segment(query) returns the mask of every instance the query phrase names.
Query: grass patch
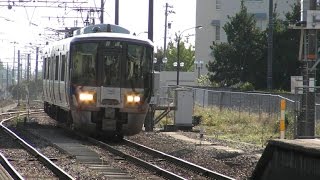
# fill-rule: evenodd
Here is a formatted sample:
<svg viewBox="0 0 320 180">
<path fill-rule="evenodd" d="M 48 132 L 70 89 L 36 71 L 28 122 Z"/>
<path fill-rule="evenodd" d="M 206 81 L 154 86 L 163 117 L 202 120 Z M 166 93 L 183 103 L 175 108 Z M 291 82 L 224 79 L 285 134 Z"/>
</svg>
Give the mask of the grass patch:
<svg viewBox="0 0 320 180">
<path fill-rule="evenodd" d="M 263 112 L 255 112 L 243 111 L 227 109 L 218 109 L 220 108 L 215 106 L 204 108 L 195 104 L 193 116 L 202 116 L 202 120 L 200 124 L 194 129 L 200 129 L 200 126 L 204 127 L 206 137 L 207 136 L 213 136 L 219 139 L 231 140 L 250 143 L 263 146 L 266 145 L 267 141 L 271 139 L 278 139 L 280 136 L 279 124 L 280 116 L 280 112 L 277 114 L 271 114 Z M 286 130 L 285 135 L 285 139 L 294 139 L 294 134 L 295 112 L 286 112 L 285 123 Z M 168 115 L 161 120 L 156 126 L 162 128 L 166 125 L 170 125 L 174 124 L 174 111 L 171 111 Z M 316 123 L 316 134 L 320 134 L 320 123 Z M 160 115 L 161 111 L 156 111 L 156 117 Z"/>
<path fill-rule="evenodd" d="M 268 140 L 278 138 L 280 133 L 279 128 L 279 120 L 276 115 L 271 115 L 267 113 L 259 112 L 261 113 L 255 113 L 241 112 L 236 110 L 224 109 L 221 110 L 217 107 L 201 108 L 203 107 L 196 106 L 194 110 L 194 115 L 198 115 L 202 116 L 202 120 L 201 124 L 204 128 L 206 133 L 205 134 L 210 136 L 214 136 L 220 139 L 225 139 L 229 140 L 245 142 L 260 145 L 265 145 Z M 293 114 L 287 114 L 286 119 L 286 138 L 293 138 L 293 126 L 294 118 Z"/>
</svg>

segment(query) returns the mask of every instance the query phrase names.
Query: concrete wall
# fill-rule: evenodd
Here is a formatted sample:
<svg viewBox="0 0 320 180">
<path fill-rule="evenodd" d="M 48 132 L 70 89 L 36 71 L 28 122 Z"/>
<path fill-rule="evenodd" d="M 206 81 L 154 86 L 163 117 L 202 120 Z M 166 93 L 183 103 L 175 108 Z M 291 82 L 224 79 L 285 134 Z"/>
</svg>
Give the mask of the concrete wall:
<svg viewBox="0 0 320 180">
<path fill-rule="evenodd" d="M 178 84 L 177 83 L 177 72 L 175 71 L 161 71 L 160 74 L 160 87 L 165 86 L 169 86 Z M 194 72 L 179 72 L 179 85 L 195 86 L 195 76 Z"/>
<path fill-rule="evenodd" d="M 158 85 L 155 85 L 156 89 L 159 89 L 154 92 L 157 100 L 156 100 L 159 106 L 160 105 L 166 104 L 173 102 L 174 98 L 174 89 L 176 88 L 177 80 L 177 72 L 175 71 L 163 71 L 159 72 L 156 72 L 156 76 L 155 80 L 159 79 Z M 195 86 L 195 74 L 192 72 L 179 72 L 179 85 L 182 86 Z M 154 83 L 157 84 L 157 82 Z"/>
</svg>

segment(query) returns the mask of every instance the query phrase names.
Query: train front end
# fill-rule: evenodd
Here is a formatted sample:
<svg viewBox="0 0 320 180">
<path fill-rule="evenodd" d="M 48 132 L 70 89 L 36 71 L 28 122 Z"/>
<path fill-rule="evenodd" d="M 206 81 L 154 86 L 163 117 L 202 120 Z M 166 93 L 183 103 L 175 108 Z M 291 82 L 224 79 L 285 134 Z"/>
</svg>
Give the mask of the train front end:
<svg viewBox="0 0 320 180">
<path fill-rule="evenodd" d="M 96 33 L 99 35 L 91 36 L 84 36 L 80 38 L 76 38 L 71 42 L 70 49 L 70 64 L 71 68 L 70 89 L 70 97 L 69 97 L 72 116 L 75 127 L 86 131 L 98 133 L 110 136 L 127 136 L 136 134 L 141 131 L 149 106 L 148 102 L 150 101 L 152 89 L 152 70 L 153 48 L 151 41 L 132 38 L 128 35 L 112 35 L 105 33 Z"/>
</svg>

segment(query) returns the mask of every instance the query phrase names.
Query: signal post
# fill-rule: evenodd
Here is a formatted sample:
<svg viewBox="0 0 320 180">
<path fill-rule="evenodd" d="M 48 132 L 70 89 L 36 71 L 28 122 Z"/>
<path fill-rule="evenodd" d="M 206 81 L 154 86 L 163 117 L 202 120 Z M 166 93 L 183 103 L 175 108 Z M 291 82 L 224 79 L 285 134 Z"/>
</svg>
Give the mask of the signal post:
<svg viewBox="0 0 320 180">
<path fill-rule="evenodd" d="M 301 31 L 299 51 L 299 59 L 302 65 L 303 86 L 296 89 L 296 93 L 298 92 L 302 92 L 302 98 L 299 105 L 300 111 L 298 115 L 297 121 L 296 134 L 295 133 L 296 138 L 315 138 L 315 77 L 315 73 L 316 67 L 320 60 L 317 54 L 318 45 L 317 44 L 317 33 L 320 28 L 320 12 L 317 8 L 317 0 L 301 0 L 301 21 L 291 28 L 296 29 Z"/>
</svg>

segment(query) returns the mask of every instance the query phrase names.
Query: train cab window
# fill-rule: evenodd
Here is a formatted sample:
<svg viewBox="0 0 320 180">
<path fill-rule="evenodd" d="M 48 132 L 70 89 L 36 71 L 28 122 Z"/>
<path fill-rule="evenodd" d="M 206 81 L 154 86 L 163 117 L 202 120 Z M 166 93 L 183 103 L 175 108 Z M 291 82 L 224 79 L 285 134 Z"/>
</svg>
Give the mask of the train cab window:
<svg viewBox="0 0 320 180">
<path fill-rule="evenodd" d="M 59 64 L 59 56 L 56 56 L 55 61 L 56 59 L 55 64 L 55 80 L 58 80 L 58 76 Z"/>
<path fill-rule="evenodd" d="M 145 64 L 147 64 L 146 55 L 146 49 L 144 46 L 136 45 L 130 45 L 129 43 L 128 48 L 128 53 L 127 55 L 128 59 L 127 72 L 127 76 L 129 80 L 132 79 L 138 80 L 138 79 L 142 78 L 143 72 L 145 68 Z"/>
<path fill-rule="evenodd" d="M 73 69 L 72 74 L 72 80 L 74 83 L 86 85 L 96 85 L 96 63 L 97 51 L 98 43 L 81 43 L 77 44 L 73 44 L 71 51 L 72 69 Z"/>
<path fill-rule="evenodd" d="M 119 66 L 121 58 L 121 54 L 115 53 L 106 53 L 103 55 L 104 63 L 104 73 L 103 84 L 106 86 L 112 86 L 119 85 L 120 81 L 119 68 L 120 70 Z"/>
</svg>

